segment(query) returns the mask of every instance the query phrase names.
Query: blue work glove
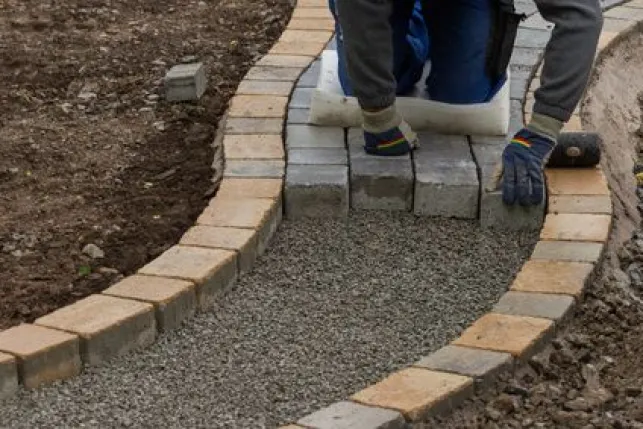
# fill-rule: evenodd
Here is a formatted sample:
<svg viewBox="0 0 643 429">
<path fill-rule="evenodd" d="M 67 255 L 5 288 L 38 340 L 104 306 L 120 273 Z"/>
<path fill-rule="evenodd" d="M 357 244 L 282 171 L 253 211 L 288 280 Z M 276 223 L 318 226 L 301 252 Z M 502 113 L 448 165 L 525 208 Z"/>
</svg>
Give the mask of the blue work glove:
<svg viewBox="0 0 643 429">
<path fill-rule="evenodd" d="M 517 133 L 505 148 L 502 155 L 503 193 L 503 202 L 508 205 L 512 205 L 518 202 L 521 206 L 538 205 L 544 200 L 544 167 L 548 160 L 551 153 L 556 145 L 555 141 L 541 134 L 536 133 L 524 128 Z"/>
</svg>

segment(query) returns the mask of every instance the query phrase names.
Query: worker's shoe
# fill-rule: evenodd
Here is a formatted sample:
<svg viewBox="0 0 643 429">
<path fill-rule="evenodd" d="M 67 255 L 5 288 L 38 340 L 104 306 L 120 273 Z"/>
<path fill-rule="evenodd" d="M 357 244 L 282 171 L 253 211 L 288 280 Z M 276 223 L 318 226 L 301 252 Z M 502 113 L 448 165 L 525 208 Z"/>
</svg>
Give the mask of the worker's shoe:
<svg viewBox="0 0 643 429">
<path fill-rule="evenodd" d="M 363 112 L 364 123 L 363 124 L 365 145 L 364 150 L 370 154 L 380 156 L 397 156 L 404 155 L 418 147 L 418 138 L 415 132 L 413 132 L 408 124 L 398 115 L 394 105 L 387 108 L 377 112 Z"/>
</svg>

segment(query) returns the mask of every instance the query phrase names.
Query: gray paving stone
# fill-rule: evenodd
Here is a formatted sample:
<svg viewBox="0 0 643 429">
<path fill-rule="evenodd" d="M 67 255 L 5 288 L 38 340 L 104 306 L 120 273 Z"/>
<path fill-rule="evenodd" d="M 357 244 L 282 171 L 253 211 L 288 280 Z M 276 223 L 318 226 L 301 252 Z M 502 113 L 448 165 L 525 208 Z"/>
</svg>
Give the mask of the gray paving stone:
<svg viewBox="0 0 643 429">
<path fill-rule="evenodd" d="M 525 66 L 532 68 L 536 66 L 539 63 L 541 55 L 543 54 L 543 48 L 531 48 L 515 47 L 513 51 L 511 59 L 509 64 Z"/>
<path fill-rule="evenodd" d="M 180 64 L 173 67 L 168 71 L 164 79 L 165 95 L 167 101 L 192 101 L 200 99 L 206 89 L 207 79 L 205 74 L 205 70 L 202 63 L 192 63 L 188 64 Z"/>
<path fill-rule="evenodd" d="M 351 402 L 345 401 L 333 404 L 323 409 L 313 413 L 299 420 L 297 424 L 313 429 L 403 429 L 406 425 L 403 416 L 398 412 L 391 410 L 366 406 Z"/>
<path fill-rule="evenodd" d="M 603 245 L 599 243 L 577 242 L 551 241 L 539 241 L 536 245 L 532 254 L 532 259 L 574 262 L 598 263 L 602 255 Z"/>
<path fill-rule="evenodd" d="M 224 177 L 257 178 L 280 178 L 284 176 L 285 162 L 278 160 L 263 160 L 257 161 L 241 160 L 237 161 L 227 160 L 225 164 Z"/>
<path fill-rule="evenodd" d="M 289 108 L 292 109 L 309 109 L 311 104 L 313 88 L 296 88 L 293 92 L 292 97 L 290 101 Z"/>
<path fill-rule="evenodd" d="M 536 317 L 558 320 L 564 319 L 573 307 L 574 301 L 573 297 L 564 295 L 531 293 L 509 291 L 503 296 L 494 307 L 493 311 L 505 314 Z"/>
<path fill-rule="evenodd" d="M 513 361 L 511 354 L 451 345 L 442 348 L 417 362 L 414 366 L 416 366 L 438 371 L 449 372 L 476 378 L 476 388 L 479 390 L 486 387 L 502 372 L 511 368 Z"/>
<path fill-rule="evenodd" d="M 529 16 L 537 12 L 537 8 L 534 2 L 530 0 L 516 0 L 515 2 L 516 12 L 520 14 L 525 14 Z"/>
<path fill-rule="evenodd" d="M 343 128 L 331 127 L 322 127 L 311 125 L 288 125 L 286 132 L 286 145 L 288 149 L 301 148 L 345 148 L 345 132 Z"/>
<path fill-rule="evenodd" d="M 516 100 L 520 101 L 525 98 L 525 96 L 528 90 L 529 82 L 529 78 L 525 77 L 516 77 L 512 76 L 510 83 L 510 97 L 512 100 Z"/>
<path fill-rule="evenodd" d="M 316 88 L 317 86 L 321 70 L 321 61 L 316 59 L 302 75 L 296 85 L 299 88 Z"/>
<path fill-rule="evenodd" d="M 414 153 L 415 176 L 414 211 L 415 215 L 473 219 L 477 218 L 479 193 L 480 189 L 476 165 L 472 158 L 467 138 L 463 136 L 443 136 L 432 134 L 422 134 L 420 138 L 421 148 Z"/>
<path fill-rule="evenodd" d="M 246 79 L 251 80 L 279 81 L 292 82 L 298 78 L 300 74 L 300 69 L 287 67 L 267 66 L 253 66 L 246 75 Z"/>
<path fill-rule="evenodd" d="M 309 121 L 310 111 L 309 109 L 293 108 L 289 108 L 288 113 L 287 124 L 308 124 Z"/>
<path fill-rule="evenodd" d="M 284 194 L 286 216 L 290 218 L 311 217 L 347 217 L 349 209 L 349 186 L 348 167 L 337 165 L 288 165 Z"/>
<path fill-rule="evenodd" d="M 501 190 L 490 191 L 486 190 L 490 183 L 496 167 L 501 158 L 502 152 L 506 144 L 506 140 L 502 138 L 485 138 L 473 136 L 471 147 L 480 172 L 481 187 L 480 202 L 480 222 L 482 227 L 503 230 L 539 230 L 544 220 L 545 204 L 546 197 L 541 205 L 532 207 L 508 206 L 503 203 Z"/>
<path fill-rule="evenodd" d="M 536 13 L 531 16 L 520 24 L 520 28 L 527 28 L 545 30 L 553 30 L 554 24 L 544 20 L 540 14 Z"/>
<path fill-rule="evenodd" d="M 337 50 L 337 35 L 335 34 L 328 43 L 326 47 L 326 50 Z"/>
<path fill-rule="evenodd" d="M 627 3 L 623 6 L 625 7 L 613 8 L 604 13 L 604 16 L 608 18 L 614 18 L 627 20 L 632 21 L 636 21 L 643 20 L 643 8 L 633 8 L 627 7 Z"/>
<path fill-rule="evenodd" d="M 510 100 L 510 118 L 508 134 L 509 136 L 513 136 L 519 130 L 524 127 L 524 121 L 522 101 L 520 100 Z"/>
<path fill-rule="evenodd" d="M 225 134 L 281 134 L 283 126 L 282 120 L 278 118 L 227 118 L 225 122 Z"/>
<path fill-rule="evenodd" d="M 13 395 L 18 389 L 18 375 L 17 362 L 15 357 L 0 352 L 0 399 Z"/>
<path fill-rule="evenodd" d="M 288 150 L 288 165 L 346 165 L 348 164 L 346 148 L 295 148 Z"/>
<path fill-rule="evenodd" d="M 519 48 L 533 48 L 543 50 L 547 44 L 551 36 L 551 31 L 539 29 L 529 28 L 520 28 L 517 34 L 515 46 Z"/>
</svg>

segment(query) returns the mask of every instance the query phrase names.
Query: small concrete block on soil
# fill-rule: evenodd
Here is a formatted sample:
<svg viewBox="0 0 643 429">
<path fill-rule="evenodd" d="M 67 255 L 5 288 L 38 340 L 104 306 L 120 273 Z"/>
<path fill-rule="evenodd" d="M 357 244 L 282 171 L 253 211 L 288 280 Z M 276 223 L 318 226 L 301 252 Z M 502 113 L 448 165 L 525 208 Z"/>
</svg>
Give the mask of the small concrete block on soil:
<svg viewBox="0 0 643 429">
<path fill-rule="evenodd" d="M 290 109 L 309 109 L 311 105 L 312 96 L 313 88 L 296 88 L 293 93 L 289 106 Z"/>
<path fill-rule="evenodd" d="M 317 87 L 318 82 L 321 70 L 321 62 L 322 61 L 318 60 L 313 62 L 310 66 L 302 75 L 297 83 L 297 87 L 302 88 L 313 88 Z"/>
<path fill-rule="evenodd" d="M 77 334 L 80 338 L 80 348 L 83 362 L 90 365 L 98 364 L 129 351 L 151 345 L 155 341 L 157 329 L 153 306 L 151 304 L 103 295 L 92 295 L 36 320 L 36 324 Z"/>
<path fill-rule="evenodd" d="M 288 165 L 346 165 L 348 164 L 346 148 L 295 148 L 288 150 Z"/>
<path fill-rule="evenodd" d="M 8 354 L 0 353 L 0 399 L 6 398 L 16 392 L 18 388 L 18 371 L 16 359 L 12 356 Z"/>
<path fill-rule="evenodd" d="M 629 8 L 627 2 L 624 6 L 612 8 L 604 13 L 604 16 L 608 18 L 614 18 L 627 20 L 634 21 L 638 21 L 643 20 L 643 9 L 639 8 Z"/>
<path fill-rule="evenodd" d="M 545 240 L 606 242 L 609 235 L 611 220 L 611 215 L 579 214 L 550 214 L 546 216 L 540 239 Z"/>
<path fill-rule="evenodd" d="M 231 178 L 283 178 L 285 171 L 285 161 L 281 160 L 230 160 L 226 162 L 224 173 L 224 177 Z"/>
<path fill-rule="evenodd" d="M 311 125 L 288 125 L 286 135 L 286 145 L 288 149 L 303 148 L 345 148 L 345 136 L 344 129 L 336 127 L 322 127 Z"/>
<path fill-rule="evenodd" d="M 281 118 L 227 118 L 225 122 L 225 134 L 275 134 L 280 135 L 282 132 L 283 123 Z"/>
<path fill-rule="evenodd" d="M 412 210 L 413 198 L 413 183 L 414 179 L 412 162 L 410 156 L 396 157 L 379 157 L 366 154 L 363 149 L 363 135 L 361 130 L 351 129 L 349 135 L 350 178 L 351 206 L 355 209 Z"/>
<path fill-rule="evenodd" d="M 560 196 L 552 196 L 549 200 L 548 212 L 553 214 L 572 213 L 599 214 L 612 214 L 612 204 L 610 196 L 586 196 L 562 195 Z"/>
<path fill-rule="evenodd" d="M 532 260 L 527 261 L 522 267 L 513 282 L 510 290 L 517 291 L 539 293 L 562 294 L 580 297 L 594 268 L 592 264 L 586 263 L 549 261 L 545 260 Z"/>
<path fill-rule="evenodd" d="M 193 63 L 189 64 L 180 64 L 173 67 L 167 72 L 164 81 L 166 96 L 167 101 L 192 101 L 200 99 L 206 89 L 206 83 L 207 81 L 204 67 L 202 63 Z"/>
<path fill-rule="evenodd" d="M 287 121 L 288 125 L 295 124 L 309 124 L 310 110 L 308 109 L 304 109 L 292 108 L 288 110 L 288 114 Z"/>
<path fill-rule="evenodd" d="M 14 356 L 17 360 L 19 381 L 27 388 L 34 388 L 47 383 L 72 377 L 79 374 L 81 370 L 81 361 L 79 345 L 79 338 L 75 335 L 55 329 L 29 324 L 22 324 L 0 332 L 0 351 Z"/>
<path fill-rule="evenodd" d="M 257 232 L 251 229 L 205 226 L 198 225 L 189 229 L 180 240 L 180 244 L 187 246 L 192 246 L 223 249 L 236 251 L 237 255 L 238 269 L 240 273 L 246 273 L 252 270 L 257 254 Z"/>
<path fill-rule="evenodd" d="M 531 258 L 541 260 L 578 262 L 597 263 L 602 255 L 603 244 L 599 243 L 562 241 L 539 241 L 536 245 L 532 254 Z"/>
<path fill-rule="evenodd" d="M 398 412 L 381 408 L 369 407 L 352 402 L 345 401 L 335 403 L 325 408 L 311 414 L 299 420 L 298 424 L 313 429 L 403 429 L 405 426 L 405 421 L 402 415 Z"/>
<path fill-rule="evenodd" d="M 191 282 L 181 280 L 158 277 L 134 275 L 126 278 L 104 291 L 103 294 L 122 298 L 146 302 L 154 305 L 157 324 L 159 331 L 166 332 L 179 327 L 184 320 L 192 316 L 196 312 L 197 302 L 195 287 Z"/>
<path fill-rule="evenodd" d="M 196 284 L 198 302 L 201 309 L 209 308 L 217 298 L 231 286 L 237 277 L 237 264 L 235 251 L 184 246 L 179 245 L 171 248 L 139 270 L 140 274 L 178 279 L 190 281 Z"/>
<path fill-rule="evenodd" d="M 414 366 L 426 368 L 432 370 L 459 374 L 472 377 L 477 380 L 477 387 L 482 387 L 497 376 L 500 373 L 510 368 L 513 362 L 513 358 L 509 353 L 505 353 L 486 350 L 448 345 L 417 362 Z"/>
<path fill-rule="evenodd" d="M 572 169 L 546 169 L 547 183 L 549 194 L 553 196 L 562 195 L 598 195 L 609 196 L 609 191 L 605 177 L 600 169 L 596 168 L 576 168 Z"/>
<path fill-rule="evenodd" d="M 286 216 L 290 218 L 309 217 L 347 217 L 349 209 L 349 194 L 348 167 L 337 165 L 316 165 L 312 166 L 292 165 L 288 167 L 285 189 L 285 204 Z"/>
<path fill-rule="evenodd" d="M 526 358 L 530 357 L 552 331 L 553 322 L 545 319 L 491 313 L 487 313 L 476 321 L 473 325 L 466 329 L 459 338 L 454 341 L 454 345 L 484 349 L 493 351 L 510 353 L 515 357 Z"/>
<path fill-rule="evenodd" d="M 551 319 L 557 321 L 563 319 L 571 309 L 574 303 L 574 298 L 566 295 L 527 293 L 510 291 L 504 294 L 492 310 L 497 313 Z"/>
<path fill-rule="evenodd" d="M 219 198 L 256 198 L 279 199 L 282 193 L 282 181 L 278 179 L 268 179 L 226 178 L 222 180 L 216 195 Z"/>
<path fill-rule="evenodd" d="M 417 421 L 429 416 L 443 413 L 455 407 L 473 394 L 473 381 L 470 377 L 410 367 L 392 374 L 383 380 L 362 390 L 351 397 L 353 401 L 369 406 L 385 408 L 400 411 L 409 421 Z"/>
<path fill-rule="evenodd" d="M 282 118 L 285 112 L 288 101 L 288 97 L 282 97 L 263 95 L 238 95 L 232 98 L 228 113 L 229 118 Z"/>
<path fill-rule="evenodd" d="M 421 135 L 421 148 L 414 153 L 414 160 L 416 180 L 415 184 L 414 211 L 415 215 L 471 219 L 477 218 L 479 193 L 480 189 L 476 165 L 473 161 L 466 136 L 455 136 Z"/>
</svg>

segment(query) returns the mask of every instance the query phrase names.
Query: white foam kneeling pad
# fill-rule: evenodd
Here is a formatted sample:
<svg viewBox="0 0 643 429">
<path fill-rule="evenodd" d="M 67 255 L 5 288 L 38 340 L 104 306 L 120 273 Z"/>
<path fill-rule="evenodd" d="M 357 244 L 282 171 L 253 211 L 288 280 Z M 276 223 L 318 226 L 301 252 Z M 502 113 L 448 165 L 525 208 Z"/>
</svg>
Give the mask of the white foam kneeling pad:
<svg viewBox="0 0 643 429">
<path fill-rule="evenodd" d="M 397 98 L 397 106 L 400 113 L 415 131 L 427 130 L 445 134 L 467 134 L 504 136 L 508 133 L 510 116 L 510 77 L 492 100 L 486 103 L 462 105 L 442 103 L 424 98 L 424 76 L 419 82 L 414 94 Z M 356 97 L 345 97 L 339 80 L 337 51 L 327 50 L 322 53 L 321 71 L 317 87 L 313 90 L 309 122 L 316 125 L 347 127 L 361 127 L 361 114 Z"/>
</svg>

